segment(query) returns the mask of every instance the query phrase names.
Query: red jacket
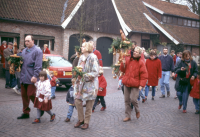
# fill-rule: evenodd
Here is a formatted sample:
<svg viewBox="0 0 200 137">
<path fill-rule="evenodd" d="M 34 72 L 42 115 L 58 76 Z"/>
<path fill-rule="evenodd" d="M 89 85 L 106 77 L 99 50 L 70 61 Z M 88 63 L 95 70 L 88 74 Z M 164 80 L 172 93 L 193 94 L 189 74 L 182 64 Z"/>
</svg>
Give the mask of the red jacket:
<svg viewBox="0 0 200 137">
<path fill-rule="evenodd" d="M 98 91 L 97 97 L 98 96 L 106 96 L 106 91 L 107 83 L 105 77 L 103 75 L 103 74 L 98 77 L 99 84 L 99 88 L 103 88 L 103 91 Z"/>
<path fill-rule="evenodd" d="M 3 45 L 1 45 L 0 48 L 0 54 L 2 58 L 1 61 L 1 63 L 5 63 L 5 60 L 3 52 L 8 46 L 6 45 L 5 49 Z"/>
<path fill-rule="evenodd" d="M 98 50 L 94 49 L 93 52 L 97 57 L 99 62 L 99 65 L 103 67 L 102 56 L 100 52 Z"/>
<path fill-rule="evenodd" d="M 50 83 L 52 87 L 56 86 L 56 79 L 57 79 L 54 75 L 51 79 Z"/>
<path fill-rule="evenodd" d="M 127 58 L 129 59 L 126 59 L 125 68 L 123 63 L 121 63 L 120 68 L 121 71 L 125 73 L 124 78 L 123 76 L 122 82 L 125 86 L 130 87 L 138 88 L 140 86 L 145 87 L 148 77 L 148 75 L 144 61 L 140 58 L 139 60 L 131 58 Z"/>
<path fill-rule="evenodd" d="M 43 54 L 50 54 L 50 51 L 47 47 L 44 53 L 44 48 L 43 50 Z"/>
<path fill-rule="evenodd" d="M 176 55 L 173 56 L 174 66 L 176 63 Z"/>
<path fill-rule="evenodd" d="M 190 83 L 192 87 L 193 85 L 193 87 L 190 93 L 190 96 L 197 99 L 200 99 L 200 88 L 199 90 L 200 86 L 199 88 L 200 80 L 196 78 L 195 80 L 191 80 L 190 78 Z"/>
<path fill-rule="evenodd" d="M 157 86 L 158 84 L 158 78 L 161 78 L 162 74 L 162 68 L 161 61 L 156 57 L 157 58 L 153 60 L 149 59 L 146 60 L 146 66 L 148 74 L 148 84 L 146 85 L 151 86 Z"/>
</svg>

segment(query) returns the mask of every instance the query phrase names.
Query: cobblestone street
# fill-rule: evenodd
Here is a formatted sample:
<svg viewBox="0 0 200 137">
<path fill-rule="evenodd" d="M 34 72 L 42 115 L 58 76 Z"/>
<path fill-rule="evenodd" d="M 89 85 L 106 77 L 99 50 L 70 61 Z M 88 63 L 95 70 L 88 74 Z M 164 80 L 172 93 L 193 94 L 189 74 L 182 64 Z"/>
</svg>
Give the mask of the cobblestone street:
<svg viewBox="0 0 200 137">
<path fill-rule="evenodd" d="M 174 99 L 175 93 L 174 86 L 175 82 L 171 79 L 170 80 L 171 96 L 163 99 L 158 97 L 161 95 L 159 87 L 155 97 L 154 101 L 151 100 L 151 90 L 149 93 L 148 99 L 144 104 L 140 99 L 139 105 L 141 116 L 137 121 L 135 114 L 135 112 L 133 109 L 132 114 L 131 121 L 127 122 L 123 122 L 125 115 L 124 98 L 121 90 L 117 90 L 117 80 L 112 78 L 111 70 L 107 69 L 109 70 L 105 70 L 104 76 L 105 76 L 108 84 L 107 91 L 107 95 L 105 98 L 107 109 L 104 111 L 100 111 L 101 105 L 97 106 L 94 113 L 92 114 L 89 129 L 83 131 L 79 128 L 74 128 L 74 124 L 78 121 L 77 111 L 75 109 L 71 120 L 69 123 L 63 122 L 66 118 L 68 110 L 68 104 L 66 103 L 66 99 L 67 89 L 64 87 L 59 87 L 56 92 L 56 99 L 52 100 L 53 109 L 51 110 L 56 114 L 56 118 L 54 122 L 49 122 L 50 117 L 46 112 L 41 119 L 41 124 L 32 124 L 33 120 L 35 119 L 37 114 L 36 110 L 33 106 L 31 101 L 30 106 L 31 110 L 29 119 L 21 120 L 17 120 L 17 117 L 22 114 L 22 105 L 21 96 L 17 95 L 12 89 L 4 89 L 5 79 L 0 79 L 0 137 L 39 137 L 43 136 L 54 137 L 114 137 L 157 137 L 199 137 L 199 115 L 194 114 L 195 108 L 191 97 L 189 97 L 187 109 L 187 113 L 185 114 L 181 112 L 183 111 L 178 109 L 178 99 Z"/>
</svg>

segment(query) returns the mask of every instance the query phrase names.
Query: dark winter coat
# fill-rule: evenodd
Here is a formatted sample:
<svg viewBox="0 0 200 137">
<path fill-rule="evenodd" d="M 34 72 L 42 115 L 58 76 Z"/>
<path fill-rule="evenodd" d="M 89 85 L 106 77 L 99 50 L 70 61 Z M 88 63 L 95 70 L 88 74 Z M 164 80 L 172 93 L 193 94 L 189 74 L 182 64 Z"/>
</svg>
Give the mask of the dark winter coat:
<svg viewBox="0 0 200 137">
<path fill-rule="evenodd" d="M 72 55 L 70 59 L 72 62 L 72 68 L 73 70 L 75 66 L 76 67 L 78 64 L 79 58 L 75 53 L 74 55 Z"/>
<path fill-rule="evenodd" d="M 72 85 L 68 91 L 66 98 L 66 102 L 68 102 L 70 104 L 74 104 L 74 95 L 73 97 L 74 89 Z"/>
<path fill-rule="evenodd" d="M 123 76 L 122 83 L 127 87 L 131 87 L 138 88 L 140 86 L 145 87 L 148 77 L 148 75 L 145 64 L 143 59 L 139 58 L 138 59 L 134 58 L 126 58 L 126 62 L 125 65 L 122 63 L 121 62 L 120 69 L 124 74 L 125 72 L 124 78 Z"/>
<path fill-rule="evenodd" d="M 174 63 L 173 58 L 169 55 L 165 56 L 163 55 L 158 58 L 160 59 L 162 66 L 162 71 L 170 71 L 174 72 Z"/>
<path fill-rule="evenodd" d="M 97 97 L 98 96 L 106 96 L 106 91 L 107 83 L 105 77 L 102 75 L 101 74 L 98 78 L 99 84 L 99 88 L 103 88 L 103 90 L 102 91 L 98 91 Z"/>
<path fill-rule="evenodd" d="M 146 85 L 151 86 L 157 86 L 158 84 L 158 78 L 161 78 L 162 76 L 162 67 L 161 62 L 157 57 L 153 60 L 149 59 L 146 60 L 146 66 L 148 74 L 148 84 Z"/>
<path fill-rule="evenodd" d="M 175 68 L 175 72 L 177 75 L 175 86 L 176 91 L 183 91 L 185 87 L 186 86 L 188 86 L 188 90 L 190 93 L 191 89 L 190 80 L 193 75 L 196 79 L 198 72 L 198 70 L 197 65 L 195 61 L 191 60 L 191 64 L 190 75 L 188 79 L 187 77 L 188 85 L 182 85 L 179 84 L 180 78 L 184 78 L 186 75 L 186 71 L 181 71 L 181 67 L 184 67 L 185 68 L 189 66 L 184 62 L 186 61 L 180 60 L 176 63 Z"/>
</svg>

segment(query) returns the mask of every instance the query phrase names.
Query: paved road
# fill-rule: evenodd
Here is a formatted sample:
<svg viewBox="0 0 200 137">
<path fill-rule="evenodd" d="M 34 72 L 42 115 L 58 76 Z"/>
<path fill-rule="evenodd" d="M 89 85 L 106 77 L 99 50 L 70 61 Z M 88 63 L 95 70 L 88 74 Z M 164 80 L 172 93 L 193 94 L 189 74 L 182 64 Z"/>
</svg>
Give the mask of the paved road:
<svg viewBox="0 0 200 137">
<path fill-rule="evenodd" d="M 67 93 L 67 89 L 63 87 L 57 89 L 56 94 L 56 99 L 52 101 L 53 105 L 52 111 L 56 113 L 56 118 L 54 122 L 50 123 L 50 116 L 46 112 L 41 119 L 41 123 L 33 125 L 32 122 L 36 117 L 36 109 L 34 108 L 32 102 L 30 106 L 31 108 L 30 118 L 25 120 L 17 120 L 17 116 L 21 115 L 22 111 L 22 105 L 21 96 L 17 95 L 13 91 L 4 88 L 5 79 L 0 79 L 0 137 L 40 137 L 44 136 L 53 137 L 101 137 L 148 137 L 199 137 L 199 115 L 194 115 L 195 109 L 191 97 L 189 98 L 187 111 L 189 112 L 183 115 L 182 110 L 178 110 L 178 100 L 174 99 L 175 94 L 174 85 L 174 81 L 170 80 L 171 94 L 169 98 L 160 99 L 160 87 L 156 93 L 155 101 L 151 101 L 151 91 L 149 95 L 147 102 L 143 103 L 140 100 L 139 105 L 141 113 L 141 117 L 137 120 L 135 116 L 135 112 L 132 110 L 132 120 L 129 122 L 121 122 L 125 116 L 124 111 L 124 99 L 121 90 L 117 90 L 117 81 L 112 78 L 111 70 L 105 70 L 105 76 L 108 82 L 107 95 L 105 98 L 107 106 L 106 111 L 102 112 L 100 110 L 101 106 L 100 105 L 96 107 L 95 111 L 92 115 L 89 129 L 84 131 L 80 129 L 76 129 L 73 127 L 77 120 L 77 111 L 75 110 L 72 117 L 71 122 L 68 123 L 64 122 L 67 114 L 68 108 L 68 104 L 64 101 Z"/>
</svg>

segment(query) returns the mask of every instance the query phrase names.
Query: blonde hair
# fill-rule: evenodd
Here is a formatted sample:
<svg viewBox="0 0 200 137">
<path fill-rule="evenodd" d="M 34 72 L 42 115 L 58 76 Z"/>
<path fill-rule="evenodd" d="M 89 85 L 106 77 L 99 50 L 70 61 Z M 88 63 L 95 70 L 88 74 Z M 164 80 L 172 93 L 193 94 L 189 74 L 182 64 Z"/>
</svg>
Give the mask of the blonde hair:
<svg viewBox="0 0 200 137">
<path fill-rule="evenodd" d="M 93 46 L 91 42 L 85 42 L 81 45 L 83 46 L 84 45 L 86 49 L 86 51 L 88 51 L 90 53 L 94 52 L 93 51 Z"/>
<path fill-rule="evenodd" d="M 50 71 L 49 74 L 53 74 L 54 76 L 54 72 L 52 71 Z"/>
<path fill-rule="evenodd" d="M 141 54 L 143 49 L 137 46 L 138 47 L 134 47 L 136 48 L 134 49 L 139 51 L 139 54 Z"/>
<path fill-rule="evenodd" d="M 46 44 L 43 45 L 46 47 L 48 47 L 48 45 Z"/>
<path fill-rule="evenodd" d="M 76 81 L 76 78 L 72 78 L 74 79 L 71 79 L 72 85 L 74 85 Z"/>
<path fill-rule="evenodd" d="M 94 42 L 93 41 L 89 41 L 89 43 L 91 43 L 94 49 Z"/>
</svg>

